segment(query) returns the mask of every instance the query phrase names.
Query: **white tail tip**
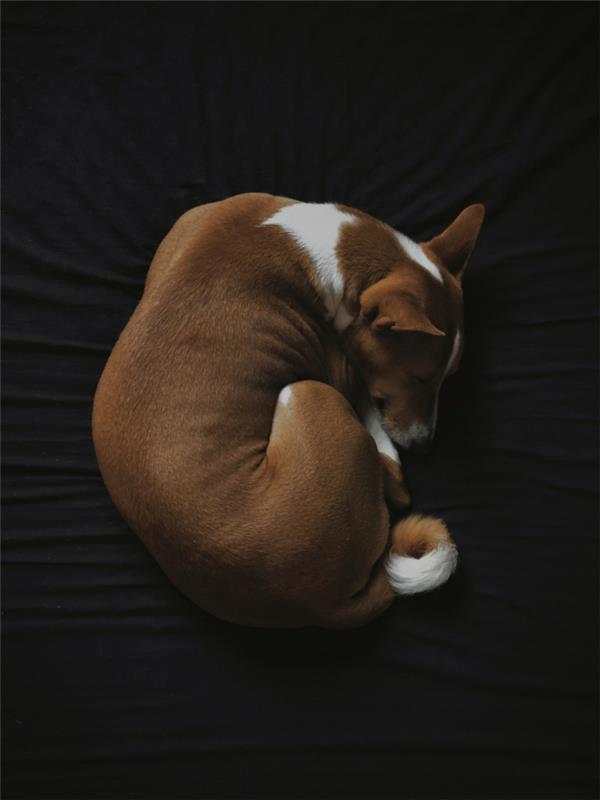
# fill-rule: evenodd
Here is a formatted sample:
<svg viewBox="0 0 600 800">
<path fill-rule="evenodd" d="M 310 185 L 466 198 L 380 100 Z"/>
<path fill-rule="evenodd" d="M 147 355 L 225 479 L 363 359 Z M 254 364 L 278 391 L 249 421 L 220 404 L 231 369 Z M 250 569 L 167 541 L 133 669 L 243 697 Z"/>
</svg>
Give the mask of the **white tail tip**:
<svg viewBox="0 0 600 800">
<path fill-rule="evenodd" d="M 457 549 L 451 541 L 439 545 L 419 558 L 396 554 L 390 550 L 385 566 L 390 584 L 396 594 L 403 595 L 431 591 L 447 581 L 456 568 L 458 560 Z"/>
</svg>

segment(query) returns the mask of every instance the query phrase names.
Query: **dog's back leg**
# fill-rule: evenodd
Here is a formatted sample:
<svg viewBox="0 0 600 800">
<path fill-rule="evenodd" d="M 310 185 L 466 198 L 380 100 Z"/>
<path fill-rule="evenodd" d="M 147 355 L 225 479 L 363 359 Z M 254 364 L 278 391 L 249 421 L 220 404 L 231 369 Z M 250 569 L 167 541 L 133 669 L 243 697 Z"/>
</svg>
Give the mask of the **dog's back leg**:
<svg viewBox="0 0 600 800">
<path fill-rule="evenodd" d="M 316 624 L 326 627 L 350 627 L 363 624 L 380 614 L 390 605 L 395 596 L 384 570 L 384 561 L 390 542 L 389 517 L 384 498 L 383 469 L 374 442 L 344 397 L 328 385 L 312 381 L 302 381 L 288 386 L 281 393 L 277 403 L 267 455 L 270 485 L 265 500 L 268 505 L 265 511 L 271 519 L 278 517 L 293 543 L 282 542 L 296 567 L 288 582 L 295 593 L 302 593 Z"/>
<path fill-rule="evenodd" d="M 288 580 L 314 614 L 315 624 L 333 628 L 348 628 L 363 625 L 383 613 L 397 595 L 428 591 L 446 581 L 456 566 L 456 550 L 443 522 L 439 519 L 417 515 L 408 516 L 389 529 L 389 515 L 385 504 L 383 467 L 373 441 L 346 400 L 332 387 L 313 381 L 304 381 L 286 386 L 278 398 L 267 456 L 272 484 L 268 496 L 278 507 L 269 509 L 271 517 L 289 518 L 292 512 L 296 552 L 303 567 Z"/>
</svg>

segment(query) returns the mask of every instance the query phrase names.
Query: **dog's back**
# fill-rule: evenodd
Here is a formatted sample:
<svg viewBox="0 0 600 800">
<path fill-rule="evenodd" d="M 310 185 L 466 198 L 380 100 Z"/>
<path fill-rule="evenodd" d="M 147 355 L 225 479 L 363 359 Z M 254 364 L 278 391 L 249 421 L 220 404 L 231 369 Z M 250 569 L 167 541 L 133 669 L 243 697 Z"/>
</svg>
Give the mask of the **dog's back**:
<svg viewBox="0 0 600 800">
<path fill-rule="evenodd" d="M 319 517 L 326 519 L 332 506 L 325 483 L 317 479 L 318 493 L 307 497 L 305 485 L 292 473 L 280 480 L 282 457 L 275 471 L 274 458 L 266 459 L 277 398 L 282 387 L 302 379 L 326 380 L 327 358 L 317 299 L 304 273 L 298 270 L 288 252 L 265 248 L 265 230 L 258 225 L 286 201 L 257 194 L 193 209 L 179 220 L 162 243 L 149 270 L 145 293 L 114 349 L 100 381 L 94 403 L 93 428 L 96 451 L 105 482 L 122 515 L 148 546 L 171 579 L 198 603 L 221 616 L 261 625 L 270 616 L 304 625 L 313 620 L 305 607 L 311 604 L 301 588 L 292 602 L 285 567 L 294 571 L 294 586 L 300 585 L 307 573 L 308 536 L 321 540 Z M 298 457 L 296 446 L 289 446 L 291 461 Z M 337 463 L 332 473 L 343 479 Z"/>
</svg>

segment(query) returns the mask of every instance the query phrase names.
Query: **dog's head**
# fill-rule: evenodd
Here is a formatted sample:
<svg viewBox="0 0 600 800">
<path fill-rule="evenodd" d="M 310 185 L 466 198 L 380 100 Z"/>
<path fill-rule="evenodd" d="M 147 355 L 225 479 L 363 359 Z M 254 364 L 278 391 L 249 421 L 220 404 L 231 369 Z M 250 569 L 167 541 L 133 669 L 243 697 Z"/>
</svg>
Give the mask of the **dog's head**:
<svg viewBox="0 0 600 800">
<path fill-rule="evenodd" d="M 457 370 L 463 347 L 463 307 L 461 281 L 478 236 L 484 217 L 484 206 L 472 205 L 465 209 L 444 232 L 419 246 L 398 234 L 402 246 L 398 261 L 386 276 L 370 285 L 359 297 L 360 313 L 349 334 L 351 353 L 365 380 L 384 427 L 391 438 L 401 449 L 416 452 L 427 452 L 435 434 L 439 390 L 445 378 Z"/>
</svg>

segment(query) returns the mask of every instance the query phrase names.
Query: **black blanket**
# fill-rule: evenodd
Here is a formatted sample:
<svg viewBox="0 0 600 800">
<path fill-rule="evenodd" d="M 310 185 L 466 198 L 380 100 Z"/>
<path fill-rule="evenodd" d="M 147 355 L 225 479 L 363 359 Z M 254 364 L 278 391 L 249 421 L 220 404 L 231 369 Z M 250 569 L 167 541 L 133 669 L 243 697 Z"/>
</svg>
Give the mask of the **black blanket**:
<svg viewBox="0 0 600 800">
<path fill-rule="evenodd" d="M 3 7 L 4 538 L 3 551 L 4 798 L 591 798 L 596 796 L 597 556 L 597 43 L 598 6 L 594 3 L 12 3 Z M 98 473 L 90 433 L 91 398 L 107 356 L 140 296 L 148 265 L 159 242 L 179 215 L 189 207 L 245 191 L 266 191 L 312 201 L 336 200 L 368 211 L 418 240 L 438 232 L 471 202 L 484 202 L 489 214 L 465 281 L 466 349 L 461 371 L 442 390 L 437 448 L 427 462 L 405 464 L 416 510 L 444 516 L 460 548 L 461 570 L 442 591 L 399 601 L 376 623 L 354 632 L 248 630 L 216 621 L 181 597 L 115 511 Z"/>
</svg>

